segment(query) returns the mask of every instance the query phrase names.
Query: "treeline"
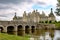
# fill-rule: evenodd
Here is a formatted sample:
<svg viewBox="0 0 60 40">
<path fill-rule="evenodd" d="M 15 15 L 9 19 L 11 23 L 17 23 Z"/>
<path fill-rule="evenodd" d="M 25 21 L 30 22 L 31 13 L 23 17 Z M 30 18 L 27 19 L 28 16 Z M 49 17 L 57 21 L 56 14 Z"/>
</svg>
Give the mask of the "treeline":
<svg viewBox="0 0 60 40">
<path fill-rule="evenodd" d="M 39 23 L 51 23 L 55 24 L 56 23 L 60 23 L 60 21 L 53 21 L 49 20 L 51 21 L 39 21 Z"/>
<path fill-rule="evenodd" d="M 49 20 L 51 21 L 41 21 L 38 23 L 44 23 L 51 24 L 55 24 L 56 29 L 59 30 L 60 30 L 60 21 L 53 21 Z"/>
</svg>

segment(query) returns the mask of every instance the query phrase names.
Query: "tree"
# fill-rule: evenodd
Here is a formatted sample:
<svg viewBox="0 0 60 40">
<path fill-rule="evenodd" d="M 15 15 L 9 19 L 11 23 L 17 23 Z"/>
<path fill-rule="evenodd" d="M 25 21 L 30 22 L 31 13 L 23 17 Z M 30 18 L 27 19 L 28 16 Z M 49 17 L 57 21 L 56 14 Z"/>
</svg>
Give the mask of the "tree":
<svg viewBox="0 0 60 40">
<path fill-rule="evenodd" d="M 57 22 L 60 23 L 60 21 Z"/>
<path fill-rule="evenodd" d="M 57 6 L 56 13 L 55 11 L 56 15 L 60 16 L 60 0 L 56 0 L 58 1 Z"/>
<path fill-rule="evenodd" d="M 56 23 L 57 23 L 56 19 L 55 22 Z"/>
<path fill-rule="evenodd" d="M 54 22 L 51 22 L 55 24 L 55 23 L 59 23 L 55 20 Z"/>
</svg>

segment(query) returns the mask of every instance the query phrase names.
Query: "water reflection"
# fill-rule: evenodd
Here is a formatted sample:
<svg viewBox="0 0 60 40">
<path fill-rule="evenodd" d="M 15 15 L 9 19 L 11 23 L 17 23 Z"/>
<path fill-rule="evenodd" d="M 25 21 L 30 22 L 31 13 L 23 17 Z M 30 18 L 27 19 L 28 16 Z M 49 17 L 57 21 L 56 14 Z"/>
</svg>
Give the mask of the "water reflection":
<svg viewBox="0 0 60 40">
<path fill-rule="evenodd" d="M 31 30 L 30 30 L 30 33 L 28 35 L 30 35 L 31 38 L 30 38 L 30 40 L 60 40 L 60 30 L 35 30 L 32 34 Z M 8 34 L 13 34 L 14 35 L 22 36 L 26 34 L 25 31 L 22 30 L 17 32 L 8 32 Z M 31 34 L 30 34 L 31 33 Z"/>
<path fill-rule="evenodd" d="M 35 35 L 33 36 L 35 40 L 52 40 L 52 37 L 54 37 L 54 33 L 53 35 L 54 31 L 55 30 L 36 30 Z"/>
<path fill-rule="evenodd" d="M 60 30 L 55 30 L 54 35 L 54 40 L 60 40 Z"/>
<path fill-rule="evenodd" d="M 23 36 L 25 31 L 21 31 L 23 30 L 17 32 L 15 31 L 11 32 L 7 32 L 8 34 L 13 35 Z"/>
<path fill-rule="evenodd" d="M 32 38 L 31 36 L 30 40 L 34 40 L 33 36 Z"/>
<path fill-rule="evenodd" d="M 41 30 L 37 32 L 36 30 L 36 34 L 33 36 L 34 40 L 60 40 L 60 30 Z"/>
<path fill-rule="evenodd" d="M 39 40 L 44 40 L 44 36 L 41 35 L 39 38 Z"/>
<path fill-rule="evenodd" d="M 45 40 L 52 40 L 51 35 L 50 37 L 49 32 L 46 32 L 45 35 Z"/>
</svg>

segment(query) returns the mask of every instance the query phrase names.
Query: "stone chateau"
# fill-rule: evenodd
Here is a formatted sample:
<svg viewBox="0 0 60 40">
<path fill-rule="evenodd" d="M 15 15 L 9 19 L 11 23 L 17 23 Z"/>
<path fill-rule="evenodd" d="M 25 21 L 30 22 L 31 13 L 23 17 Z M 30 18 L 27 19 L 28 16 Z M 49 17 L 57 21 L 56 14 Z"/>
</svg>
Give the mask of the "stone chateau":
<svg viewBox="0 0 60 40">
<path fill-rule="evenodd" d="M 31 11 L 33 12 L 28 13 L 28 16 L 25 10 L 23 16 L 24 17 L 17 17 L 15 12 L 15 16 L 13 18 L 14 21 L 18 21 L 29 22 L 37 22 L 37 23 L 41 21 L 45 21 L 43 22 L 48 21 L 55 21 L 55 16 L 54 16 L 52 8 L 51 7 L 51 11 L 49 15 L 50 16 L 46 16 L 44 12 L 42 10 L 42 14 L 40 14 L 37 10 Z"/>
</svg>

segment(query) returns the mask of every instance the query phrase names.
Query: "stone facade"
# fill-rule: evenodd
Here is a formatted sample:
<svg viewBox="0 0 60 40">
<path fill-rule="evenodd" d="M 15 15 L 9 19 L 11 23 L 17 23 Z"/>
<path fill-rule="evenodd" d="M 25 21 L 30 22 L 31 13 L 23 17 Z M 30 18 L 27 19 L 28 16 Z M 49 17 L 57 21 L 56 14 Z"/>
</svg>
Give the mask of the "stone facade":
<svg viewBox="0 0 60 40">
<path fill-rule="evenodd" d="M 20 20 L 18 21 L 29 22 L 37 22 L 38 23 L 40 21 L 55 21 L 55 16 L 54 16 L 52 8 L 51 7 L 51 11 L 49 15 L 50 16 L 46 16 L 44 12 L 42 10 L 42 14 L 41 14 L 36 10 L 31 11 L 33 12 L 28 13 L 28 16 L 25 10 L 23 16 L 24 17 L 17 17 L 16 14 L 16 12 L 14 18 L 12 19 L 16 21 Z"/>
</svg>

